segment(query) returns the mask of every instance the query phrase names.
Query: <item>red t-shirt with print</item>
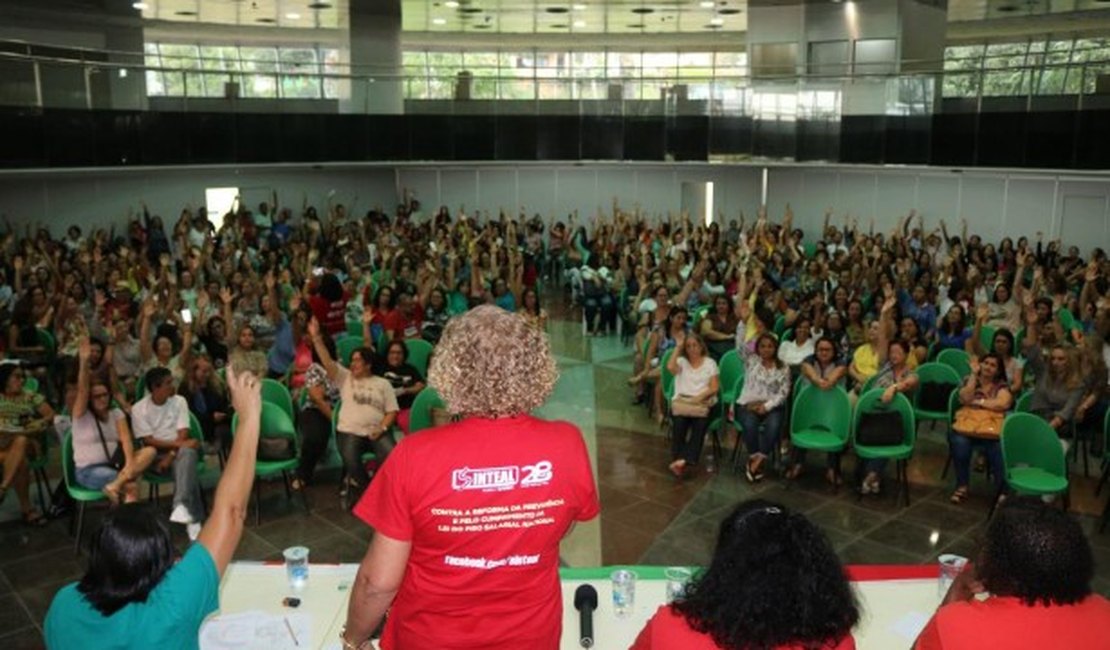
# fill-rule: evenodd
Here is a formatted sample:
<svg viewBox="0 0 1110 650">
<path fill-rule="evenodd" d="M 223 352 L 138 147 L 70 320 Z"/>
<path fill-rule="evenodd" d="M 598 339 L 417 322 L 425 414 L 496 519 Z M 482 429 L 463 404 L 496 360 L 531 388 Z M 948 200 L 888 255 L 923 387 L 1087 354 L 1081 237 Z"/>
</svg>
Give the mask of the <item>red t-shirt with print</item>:
<svg viewBox="0 0 1110 650">
<path fill-rule="evenodd" d="M 915 650 L 981 650 L 985 648 L 996 648 L 1010 650 L 1042 650 L 1059 649 L 1110 650 L 1110 600 L 1093 593 L 1075 605 L 1046 606 L 1041 604 L 1031 606 L 1014 597 L 990 597 L 983 601 L 974 600 L 947 604 L 940 608 L 926 626 L 914 646 Z"/>
<path fill-rule="evenodd" d="M 346 309 L 348 298 L 346 292 L 340 300 L 331 302 L 319 295 L 313 295 L 309 300 L 311 311 L 323 329 L 333 336 L 346 331 Z"/>
<path fill-rule="evenodd" d="M 386 330 L 395 338 L 407 339 L 420 338 L 423 319 L 424 307 L 417 301 L 413 302 L 412 316 L 406 316 L 399 308 L 392 310 L 385 319 L 384 325 Z M 401 336 L 395 336 L 399 331 Z"/>
<path fill-rule="evenodd" d="M 574 522 L 592 519 L 600 510 L 588 453 L 579 431 L 573 424 L 524 416 L 494 419 L 474 418 L 408 435 L 391 453 L 353 513 L 386 537 L 413 543 L 408 566 L 389 615 L 381 643 L 383 650 L 472 648 L 553 650 L 559 647 L 562 611 L 561 588 L 558 574 L 559 542 Z"/>
</svg>

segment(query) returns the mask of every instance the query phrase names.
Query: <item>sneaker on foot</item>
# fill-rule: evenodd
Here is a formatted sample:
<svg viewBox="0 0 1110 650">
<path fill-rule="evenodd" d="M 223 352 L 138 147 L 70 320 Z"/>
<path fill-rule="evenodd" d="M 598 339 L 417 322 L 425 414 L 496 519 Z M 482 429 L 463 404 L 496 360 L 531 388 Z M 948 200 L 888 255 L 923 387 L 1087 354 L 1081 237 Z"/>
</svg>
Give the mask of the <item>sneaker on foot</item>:
<svg viewBox="0 0 1110 650">
<path fill-rule="evenodd" d="M 186 524 L 186 530 L 190 541 L 195 541 L 200 533 L 202 526 L 199 522 L 193 522 Z"/>
<path fill-rule="evenodd" d="M 187 524 L 193 524 L 193 519 L 186 507 L 182 504 L 177 504 L 169 516 L 169 520 L 174 523 Z"/>
</svg>

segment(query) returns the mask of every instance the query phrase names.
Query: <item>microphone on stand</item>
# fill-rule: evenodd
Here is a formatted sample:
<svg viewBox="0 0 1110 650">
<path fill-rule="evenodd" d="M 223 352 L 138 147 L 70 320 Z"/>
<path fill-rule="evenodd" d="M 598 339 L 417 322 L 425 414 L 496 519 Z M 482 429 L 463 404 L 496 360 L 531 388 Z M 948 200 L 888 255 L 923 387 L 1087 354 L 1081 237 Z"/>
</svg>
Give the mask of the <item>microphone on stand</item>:
<svg viewBox="0 0 1110 650">
<path fill-rule="evenodd" d="M 580 621 L 580 647 L 589 648 L 594 645 L 592 615 L 598 604 L 598 595 L 596 589 L 587 583 L 577 588 L 574 598 L 574 608 L 579 611 Z"/>
</svg>

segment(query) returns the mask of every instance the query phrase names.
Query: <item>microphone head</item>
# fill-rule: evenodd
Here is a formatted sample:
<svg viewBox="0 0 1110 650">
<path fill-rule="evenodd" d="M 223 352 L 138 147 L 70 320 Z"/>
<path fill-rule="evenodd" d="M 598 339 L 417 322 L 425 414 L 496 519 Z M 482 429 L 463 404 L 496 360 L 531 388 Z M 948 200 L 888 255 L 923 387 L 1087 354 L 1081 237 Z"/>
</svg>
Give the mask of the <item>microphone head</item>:
<svg viewBox="0 0 1110 650">
<path fill-rule="evenodd" d="M 598 594 L 595 588 L 591 585 L 587 584 L 583 584 L 576 589 L 574 600 L 574 607 L 580 611 L 584 608 L 596 609 L 598 604 Z"/>
</svg>

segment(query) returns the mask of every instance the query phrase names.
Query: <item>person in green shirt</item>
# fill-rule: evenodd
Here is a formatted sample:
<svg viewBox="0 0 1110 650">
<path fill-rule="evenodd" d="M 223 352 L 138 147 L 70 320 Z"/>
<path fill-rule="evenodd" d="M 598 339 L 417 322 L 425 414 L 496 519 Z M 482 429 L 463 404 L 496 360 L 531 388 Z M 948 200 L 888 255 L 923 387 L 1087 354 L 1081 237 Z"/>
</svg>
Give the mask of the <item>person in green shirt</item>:
<svg viewBox="0 0 1110 650">
<path fill-rule="evenodd" d="M 144 505 L 126 504 L 109 512 L 90 542 L 87 571 L 79 582 L 65 586 L 56 594 L 45 619 L 44 634 L 48 650 L 79 648 L 86 650 L 146 648 L 197 650 L 199 629 L 206 616 L 218 609 L 219 583 L 241 537 L 254 474 L 261 414 L 260 382 L 249 373 L 238 373 L 229 365 L 226 378 L 239 419 L 227 464 L 216 490 L 212 511 L 197 540 L 178 562 L 165 519 Z"/>
</svg>

